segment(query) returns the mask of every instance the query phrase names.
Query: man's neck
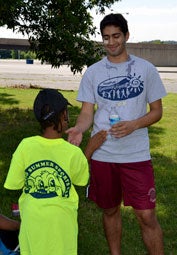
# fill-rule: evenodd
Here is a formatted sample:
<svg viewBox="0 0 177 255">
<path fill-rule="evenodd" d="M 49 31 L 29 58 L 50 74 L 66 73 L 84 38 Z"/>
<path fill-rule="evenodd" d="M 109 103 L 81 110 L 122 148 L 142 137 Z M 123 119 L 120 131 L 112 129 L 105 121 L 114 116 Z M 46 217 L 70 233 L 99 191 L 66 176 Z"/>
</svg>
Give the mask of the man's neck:
<svg viewBox="0 0 177 255">
<path fill-rule="evenodd" d="M 129 57 L 128 53 L 127 52 L 118 56 L 112 56 L 108 55 L 107 57 L 110 62 L 115 63 L 120 63 L 128 61 Z"/>
</svg>

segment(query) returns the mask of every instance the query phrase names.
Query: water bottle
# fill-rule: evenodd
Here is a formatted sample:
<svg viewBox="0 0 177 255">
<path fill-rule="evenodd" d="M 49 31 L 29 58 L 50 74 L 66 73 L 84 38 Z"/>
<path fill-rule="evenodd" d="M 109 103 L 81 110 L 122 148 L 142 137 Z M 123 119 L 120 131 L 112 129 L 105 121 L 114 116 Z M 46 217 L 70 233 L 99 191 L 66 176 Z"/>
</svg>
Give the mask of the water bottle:
<svg viewBox="0 0 177 255">
<path fill-rule="evenodd" d="M 111 107 L 110 115 L 109 118 L 110 124 L 111 126 L 119 122 L 120 120 L 120 116 L 118 114 L 116 110 L 116 107 Z"/>
<path fill-rule="evenodd" d="M 119 122 L 120 121 L 120 117 L 116 109 L 116 107 L 111 107 L 111 109 L 109 117 L 109 121 L 111 126 Z M 117 140 L 117 138 L 116 138 L 112 135 L 110 135 L 111 139 L 113 140 Z"/>
</svg>

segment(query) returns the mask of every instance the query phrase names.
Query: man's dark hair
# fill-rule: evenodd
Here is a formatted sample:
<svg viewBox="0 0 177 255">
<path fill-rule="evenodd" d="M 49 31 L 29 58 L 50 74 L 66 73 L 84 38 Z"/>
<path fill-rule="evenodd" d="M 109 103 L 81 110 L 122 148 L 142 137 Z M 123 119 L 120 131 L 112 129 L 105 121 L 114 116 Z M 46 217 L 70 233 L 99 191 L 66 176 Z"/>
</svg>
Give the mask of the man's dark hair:
<svg viewBox="0 0 177 255">
<path fill-rule="evenodd" d="M 127 21 L 123 16 L 123 15 L 118 13 L 116 14 L 111 13 L 111 14 L 108 15 L 104 17 L 102 21 L 100 23 L 100 30 L 102 35 L 103 35 L 103 31 L 106 26 L 108 26 L 112 25 L 120 28 L 120 29 L 123 33 L 125 36 L 128 31 L 128 26 Z"/>
</svg>

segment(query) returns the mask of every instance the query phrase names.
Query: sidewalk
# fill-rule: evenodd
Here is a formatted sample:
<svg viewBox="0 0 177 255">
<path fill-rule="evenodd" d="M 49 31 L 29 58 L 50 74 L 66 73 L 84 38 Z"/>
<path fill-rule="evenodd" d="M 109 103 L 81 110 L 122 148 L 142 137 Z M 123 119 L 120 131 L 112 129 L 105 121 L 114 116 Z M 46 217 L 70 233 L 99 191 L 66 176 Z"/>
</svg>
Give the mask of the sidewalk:
<svg viewBox="0 0 177 255">
<path fill-rule="evenodd" d="M 177 93 L 177 67 L 157 67 L 158 70 L 161 78 L 166 88 L 167 92 L 173 93 Z"/>
<path fill-rule="evenodd" d="M 51 68 L 51 65 L 46 65 L 48 64 L 41 65 L 40 61 L 34 60 L 34 64 L 26 64 L 26 60 L 0 60 L 0 86 L 3 87 L 17 86 L 18 87 L 22 86 L 23 87 L 48 87 L 55 88 L 63 90 L 78 90 L 80 81 L 83 74 L 78 73 L 74 75 L 70 70 L 70 68 L 66 66 L 61 66 L 59 69 L 55 68 Z M 177 93 L 177 67 L 157 67 L 159 73 L 168 92 Z M 84 68 L 83 73 L 84 73 L 85 69 Z"/>
</svg>

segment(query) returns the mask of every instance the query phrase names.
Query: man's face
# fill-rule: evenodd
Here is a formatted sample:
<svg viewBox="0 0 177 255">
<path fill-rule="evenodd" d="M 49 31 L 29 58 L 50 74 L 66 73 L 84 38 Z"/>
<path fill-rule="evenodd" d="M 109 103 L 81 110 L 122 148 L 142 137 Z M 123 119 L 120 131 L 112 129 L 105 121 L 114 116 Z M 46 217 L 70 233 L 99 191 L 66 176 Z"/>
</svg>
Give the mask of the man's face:
<svg viewBox="0 0 177 255">
<path fill-rule="evenodd" d="M 120 29 L 121 28 L 111 25 L 110 26 L 106 26 L 103 30 L 102 39 L 103 37 L 103 43 L 108 56 L 109 57 L 113 57 L 113 58 L 121 55 L 126 51 L 125 47 L 126 41 L 127 41 L 129 37 L 129 33 L 128 32 L 125 36 L 123 33 Z"/>
</svg>

